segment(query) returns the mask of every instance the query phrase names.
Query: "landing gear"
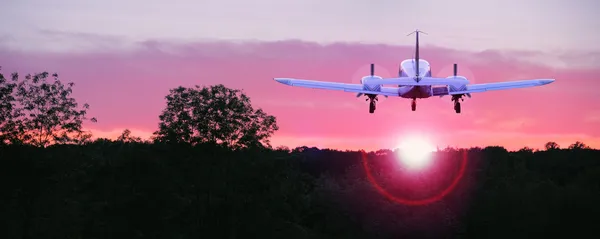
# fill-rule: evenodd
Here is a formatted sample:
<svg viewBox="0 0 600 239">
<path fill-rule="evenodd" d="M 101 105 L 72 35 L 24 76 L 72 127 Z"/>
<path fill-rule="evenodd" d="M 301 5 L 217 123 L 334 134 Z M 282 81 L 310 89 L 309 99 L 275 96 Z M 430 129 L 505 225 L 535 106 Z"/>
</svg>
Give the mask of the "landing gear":
<svg viewBox="0 0 600 239">
<path fill-rule="evenodd" d="M 462 98 L 463 95 L 455 95 L 452 97 L 452 101 L 454 101 L 454 109 L 457 114 L 460 114 L 461 112 L 461 106 L 460 101 L 465 101 Z"/>
<path fill-rule="evenodd" d="M 461 106 L 460 102 L 455 102 L 454 107 L 455 111 L 457 114 L 461 113 Z"/>
<path fill-rule="evenodd" d="M 378 100 L 376 95 L 373 95 L 367 94 L 368 99 L 367 97 L 366 101 L 370 101 L 369 106 L 369 113 L 373 114 L 376 108 L 376 101 Z"/>
<path fill-rule="evenodd" d="M 416 111 L 416 98 L 413 98 L 412 100 L 411 107 L 412 111 Z"/>
<path fill-rule="evenodd" d="M 376 109 L 376 105 L 375 101 L 371 100 L 369 109 L 369 113 L 372 113 L 370 114 L 374 113 L 375 109 Z"/>
</svg>

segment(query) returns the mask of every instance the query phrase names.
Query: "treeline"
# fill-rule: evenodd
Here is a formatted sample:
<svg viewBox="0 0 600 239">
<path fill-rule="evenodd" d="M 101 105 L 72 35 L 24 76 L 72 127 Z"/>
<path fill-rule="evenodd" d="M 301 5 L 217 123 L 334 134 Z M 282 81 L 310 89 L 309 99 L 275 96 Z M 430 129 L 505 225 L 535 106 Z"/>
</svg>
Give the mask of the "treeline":
<svg viewBox="0 0 600 239">
<path fill-rule="evenodd" d="M 408 238 L 568 236 L 598 234 L 594 228 L 599 210 L 600 153 L 579 141 L 564 149 L 550 141 L 541 152 L 526 148 L 511 153 L 500 147 L 443 150 L 434 154 L 432 166 L 419 172 L 402 167 L 396 152 L 386 150 L 366 153 L 301 147 L 293 149 L 271 147 L 268 139 L 278 128 L 275 117 L 252 107 L 249 98 L 241 92 L 221 85 L 171 88 L 156 133 L 148 140 L 133 136 L 127 129 L 116 140 L 95 138 L 82 127 L 85 121 L 97 122 L 95 118 L 87 118 L 88 104 L 81 106 L 71 96 L 73 83 L 63 84 L 56 75 L 45 72 L 21 77 L 15 73 L 8 79 L 0 74 L 0 127 L 0 238 L 242 238 Z"/>
<path fill-rule="evenodd" d="M 435 153 L 433 166 L 417 172 L 406 169 L 399 163 L 394 152 L 367 153 L 305 148 L 291 150 L 247 149 L 235 151 L 215 145 L 190 145 L 140 143 L 99 140 L 83 145 L 58 145 L 45 148 L 13 145 L 0 147 L 0 181 L 2 192 L 0 199 L 0 238 L 228 238 L 435 238 L 488 238 L 598 235 L 596 227 L 599 212 L 600 152 L 592 149 L 562 149 L 532 152 L 510 152 L 498 147 L 464 150 L 449 150 Z M 394 197 L 414 201 L 435 196 L 448 187 L 459 174 L 463 156 L 467 157 L 467 166 L 456 187 L 441 199 L 425 205 L 413 206 L 401 204 L 384 196 L 367 177 L 363 161 L 365 160 L 376 184 Z"/>
</svg>

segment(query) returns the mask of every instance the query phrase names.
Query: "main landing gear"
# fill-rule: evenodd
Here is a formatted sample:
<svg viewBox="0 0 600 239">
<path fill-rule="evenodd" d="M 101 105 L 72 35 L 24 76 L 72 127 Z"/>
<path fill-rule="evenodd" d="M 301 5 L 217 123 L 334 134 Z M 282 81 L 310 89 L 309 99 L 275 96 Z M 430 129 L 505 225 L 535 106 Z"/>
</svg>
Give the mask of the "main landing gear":
<svg viewBox="0 0 600 239">
<path fill-rule="evenodd" d="M 367 97 L 366 101 L 370 101 L 369 108 L 369 113 L 373 114 L 376 108 L 376 101 L 378 101 L 377 96 L 378 95 L 373 95 L 367 94 L 368 99 Z"/>
<path fill-rule="evenodd" d="M 454 109 L 457 114 L 461 113 L 461 106 L 460 101 L 465 101 L 462 98 L 463 95 L 454 95 L 453 97 L 452 95 L 452 100 L 454 103 Z"/>
<path fill-rule="evenodd" d="M 412 111 L 416 111 L 416 98 L 413 98 L 411 103 L 411 107 Z"/>
</svg>

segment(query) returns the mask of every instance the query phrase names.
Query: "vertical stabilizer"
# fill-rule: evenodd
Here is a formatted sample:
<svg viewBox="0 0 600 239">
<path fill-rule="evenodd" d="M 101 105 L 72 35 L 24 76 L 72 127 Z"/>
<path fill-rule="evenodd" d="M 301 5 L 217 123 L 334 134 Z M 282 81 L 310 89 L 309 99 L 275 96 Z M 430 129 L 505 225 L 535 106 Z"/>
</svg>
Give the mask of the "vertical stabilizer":
<svg viewBox="0 0 600 239">
<path fill-rule="evenodd" d="M 420 77 L 419 60 L 419 33 L 425 33 L 423 32 L 418 30 L 418 29 L 413 32 L 407 35 L 408 36 L 413 34 L 414 33 L 416 34 L 416 38 L 415 53 L 415 79 L 417 82 L 420 81 Z"/>
<path fill-rule="evenodd" d="M 417 78 L 417 81 L 421 80 L 420 79 L 420 74 L 419 69 L 420 71 L 419 64 L 419 33 L 417 29 L 416 34 L 416 39 L 415 56 L 415 74 Z"/>
</svg>

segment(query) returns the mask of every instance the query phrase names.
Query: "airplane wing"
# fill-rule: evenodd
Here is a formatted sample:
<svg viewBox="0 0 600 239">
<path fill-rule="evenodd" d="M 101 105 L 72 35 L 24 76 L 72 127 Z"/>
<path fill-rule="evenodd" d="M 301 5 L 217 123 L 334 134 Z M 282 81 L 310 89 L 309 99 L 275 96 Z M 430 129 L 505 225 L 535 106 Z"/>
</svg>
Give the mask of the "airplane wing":
<svg viewBox="0 0 600 239">
<path fill-rule="evenodd" d="M 532 80 L 510 81 L 505 82 L 487 83 L 466 85 L 466 90 L 457 90 L 453 91 L 452 88 L 449 93 L 451 95 L 473 93 L 489 91 L 498 90 L 503 90 L 521 88 L 531 87 L 544 85 L 549 84 L 555 81 L 554 79 L 534 79 Z"/>
<path fill-rule="evenodd" d="M 410 77 L 398 77 L 396 78 L 386 78 L 378 80 L 370 80 L 369 83 L 376 84 L 388 84 L 408 86 L 419 86 L 440 85 L 465 85 L 469 83 L 464 77 L 450 77 L 446 78 L 430 77 L 422 77 L 419 82 Z"/>
<path fill-rule="evenodd" d="M 382 95 L 387 96 L 399 96 L 397 87 L 381 87 L 379 91 L 370 90 L 366 90 L 362 84 L 355 84 L 332 82 L 319 81 L 287 78 L 273 78 L 278 82 L 286 85 L 318 89 L 335 90 L 349 92 L 368 94 Z"/>
</svg>

